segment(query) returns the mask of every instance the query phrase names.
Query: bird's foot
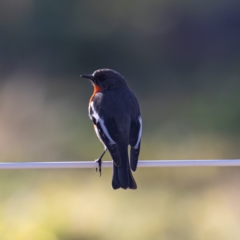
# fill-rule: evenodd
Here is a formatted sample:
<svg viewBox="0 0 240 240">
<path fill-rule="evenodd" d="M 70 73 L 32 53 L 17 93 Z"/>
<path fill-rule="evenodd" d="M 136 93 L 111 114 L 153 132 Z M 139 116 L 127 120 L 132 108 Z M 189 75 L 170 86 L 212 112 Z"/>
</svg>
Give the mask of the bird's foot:
<svg viewBox="0 0 240 240">
<path fill-rule="evenodd" d="M 98 168 L 96 168 L 96 172 L 98 172 L 98 170 L 101 178 L 101 172 L 102 172 L 101 168 L 102 164 L 102 159 L 100 158 L 94 161 L 98 163 Z"/>
</svg>

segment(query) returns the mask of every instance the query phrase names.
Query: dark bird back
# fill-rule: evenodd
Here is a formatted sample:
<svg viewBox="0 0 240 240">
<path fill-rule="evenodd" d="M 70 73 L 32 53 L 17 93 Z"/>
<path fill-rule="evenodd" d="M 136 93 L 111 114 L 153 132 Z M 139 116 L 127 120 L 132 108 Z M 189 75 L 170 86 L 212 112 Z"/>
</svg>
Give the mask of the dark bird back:
<svg viewBox="0 0 240 240">
<path fill-rule="evenodd" d="M 128 188 L 136 190 L 137 186 L 131 171 L 135 171 L 137 167 L 138 158 L 140 150 L 140 145 L 142 130 L 142 121 L 138 102 L 133 92 L 129 88 L 124 78 L 120 74 L 113 70 L 107 69 L 100 69 L 89 75 L 82 75 L 82 77 L 88 78 L 92 81 L 94 88 L 94 93 L 90 99 L 89 108 L 89 115 L 94 124 L 94 128 L 98 137 L 105 147 L 105 149 L 108 149 L 113 159 L 113 170 L 112 187 L 115 189 L 121 188 L 126 189 Z M 130 154 L 130 163 L 129 165 L 128 148 L 129 143 L 131 147 Z"/>
</svg>

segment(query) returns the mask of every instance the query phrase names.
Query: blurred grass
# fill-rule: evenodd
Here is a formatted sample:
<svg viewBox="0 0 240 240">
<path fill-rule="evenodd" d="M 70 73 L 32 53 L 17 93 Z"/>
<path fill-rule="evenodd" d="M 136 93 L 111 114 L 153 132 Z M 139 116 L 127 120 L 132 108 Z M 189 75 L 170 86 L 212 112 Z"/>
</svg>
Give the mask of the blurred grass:
<svg viewBox="0 0 240 240">
<path fill-rule="evenodd" d="M 225 239 L 229 236 L 233 239 L 238 239 L 239 235 L 238 225 L 239 219 L 239 194 L 235 190 L 238 185 L 239 178 L 237 173 L 232 175 L 226 174 L 228 170 L 204 169 L 195 170 L 191 169 L 158 169 L 153 170 L 139 169 L 136 175 L 139 186 L 138 191 L 113 191 L 110 187 L 110 170 L 105 170 L 101 180 L 94 171 L 68 171 L 64 170 L 58 171 L 30 171 L 14 172 L 1 174 L 1 190 L 10 178 L 10 182 L 6 190 L 1 193 L 1 225 L 0 232 L 3 239 L 57 239 L 130 239 L 134 238 L 147 239 Z M 224 182 L 220 178 L 224 176 Z M 15 182 L 11 180 L 14 176 Z"/>
<path fill-rule="evenodd" d="M 111 169 L 104 169 L 102 178 L 93 170 L 29 170 L 17 171 L 5 170 L 0 173 L 0 235 L 3 240 L 41 239 L 50 240 L 105 239 L 150 239 L 185 240 L 189 239 L 204 240 L 217 239 L 222 240 L 229 239 L 239 239 L 240 235 L 239 225 L 240 211 L 239 205 L 240 195 L 237 190 L 240 182 L 239 168 L 156 168 L 138 169 L 134 175 L 138 184 L 138 191 L 112 191 L 111 186 Z M 0 125 L 0 153 L 1 161 L 45 161 L 92 160 L 96 158 L 102 150 L 102 146 L 96 137 L 87 114 L 87 99 L 84 93 L 89 90 L 89 96 L 92 90 L 90 84 L 81 82 L 78 99 L 72 98 L 68 93 L 73 89 L 66 89 L 66 95 L 54 94 L 51 84 L 47 85 L 41 84 L 41 78 L 34 82 L 29 76 L 21 78 L 18 76 L 11 79 L 1 86 L 0 95 L 0 110 L 1 114 Z M 239 138 L 235 135 L 230 135 L 204 127 L 204 121 L 211 116 L 211 109 L 215 109 L 215 104 L 192 98 L 192 102 L 177 101 L 173 103 L 169 102 L 167 106 L 157 108 L 162 114 L 163 118 L 148 107 L 152 99 L 140 99 L 144 122 L 144 129 L 140 159 L 169 159 L 234 158 L 239 156 Z M 64 85 L 56 91 L 56 93 L 64 91 Z M 203 130 L 199 131 L 195 124 L 199 124 Z M 155 99 L 154 102 L 157 106 L 161 99 Z M 201 117 L 202 122 L 194 122 Z M 104 159 L 110 159 L 108 154 Z"/>
</svg>

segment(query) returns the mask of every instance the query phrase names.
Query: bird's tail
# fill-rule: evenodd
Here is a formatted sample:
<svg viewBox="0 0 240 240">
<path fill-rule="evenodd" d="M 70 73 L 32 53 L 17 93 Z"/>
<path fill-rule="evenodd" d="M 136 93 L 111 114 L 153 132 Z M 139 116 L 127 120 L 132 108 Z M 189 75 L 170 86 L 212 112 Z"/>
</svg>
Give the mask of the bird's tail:
<svg viewBox="0 0 240 240">
<path fill-rule="evenodd" d="M 120 166 L 116 166 L 113 162 L 113 170 L 112 185 L 113 189 L 123 188 L 124 189 L 130 188 L 131 189 L 137 189 L 137 185 L 133 177 L 132 173 L 130 169 L 129 162 L 128 151 L 127 147 L 123 147 L 125 148 L 120 148 L 119 151 L 121 158 L 121 164 Z"/>
</svg>

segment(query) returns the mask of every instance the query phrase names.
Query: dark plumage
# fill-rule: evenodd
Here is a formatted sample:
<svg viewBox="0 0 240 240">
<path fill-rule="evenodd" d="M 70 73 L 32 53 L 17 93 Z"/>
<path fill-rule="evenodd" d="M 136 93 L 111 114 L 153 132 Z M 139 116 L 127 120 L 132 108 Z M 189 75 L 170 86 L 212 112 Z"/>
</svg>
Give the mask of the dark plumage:
<svg viewBox="0 0 240 240">
<path fill-rule="evenodd" d="M 111 155 L 113 160 L 113 170 L 112 187 L 115 189 L 121 188 L 125 189 L 129 188 L 132 189 L 136 189 L 137 187 L 136 183 L 132 175 L 130 168 L 134 171 L 136 170 L 140 148 L 140 142 L 142 130 L 142 122 L 138 102 L 133 92 L 129 88 L 124 78 L 116 71 L 108 69 L 100 69 L 91 74 L 85 75 L 81 75 L 82 77 L 90 79 L 92 81 L 94 88 L 94 92 L 89 103 L 89 116 L 93 122 L 96 133 L 100 140 Z M 130 154 L 130 163 L 129 165 L 128 148 L 129 143 L 131 147 Z M 101 164 L 101 159 L 104 154 L 98 159 Z"/>
</svg>

